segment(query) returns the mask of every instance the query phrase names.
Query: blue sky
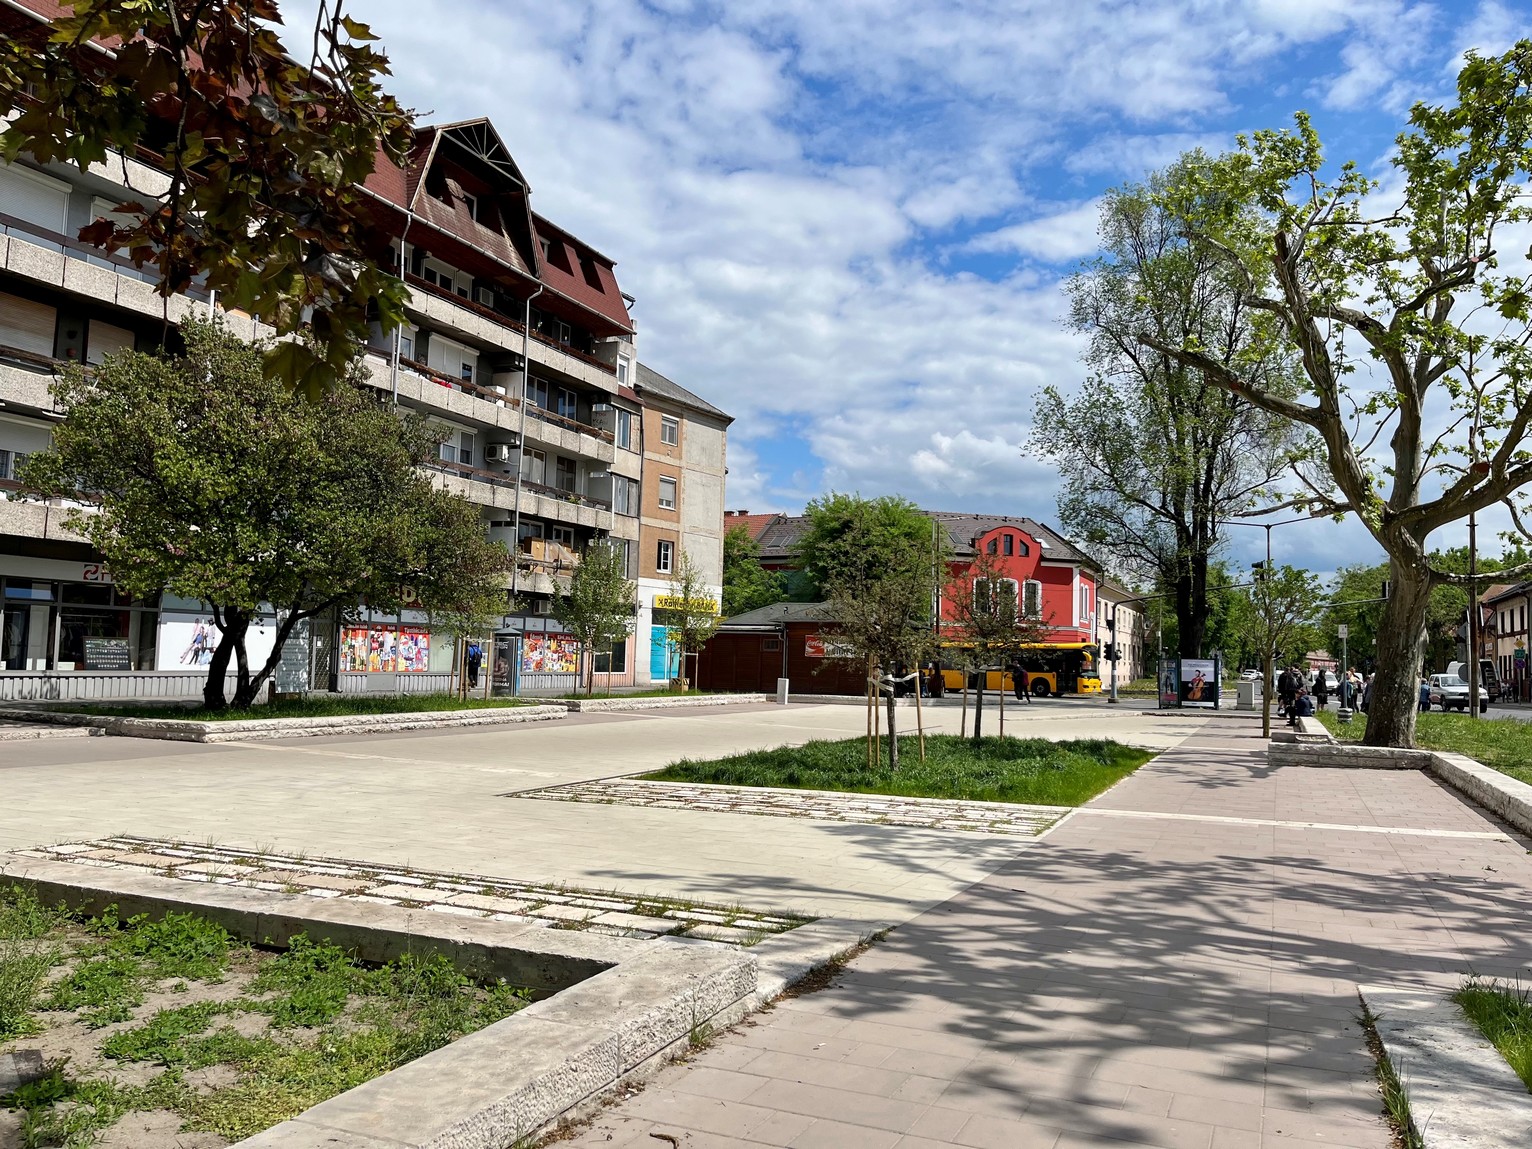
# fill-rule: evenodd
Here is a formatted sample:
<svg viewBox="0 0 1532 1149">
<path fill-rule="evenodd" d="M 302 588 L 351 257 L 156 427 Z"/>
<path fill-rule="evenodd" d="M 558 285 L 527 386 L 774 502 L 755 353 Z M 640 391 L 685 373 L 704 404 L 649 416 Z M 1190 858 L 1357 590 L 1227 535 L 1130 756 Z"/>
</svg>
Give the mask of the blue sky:
<svg viewBox="0 0 1532 1149">
<path fill-rule="evenodd" d="M 1311 112 L 1331 154 L 1379 172 L 1411 102 L 1448 97 L 1463 50 L 1499 51 L 1531 28 L 1532 4 L 1498 0 L 1071 0 L 749 0 L 745 3 L 482 0 L 367 0 L 352 7 L 379 32 L 394 62 L 396 92 L 431 121 L 491 116 L 533 186 L 535 207 L 617 260 L 621 286 L 636 297 L 642 359 L 731 412 L 729 507 L 791 511 L 824 489 L 903 494 L 927 507 L 1056 518 L 1054 476 L 1023 449 L 1039 387 L 1081 388 L 1078 340 L 1061 328 L 1061 278 L 1094 249 L 1095 197 L 1192 147 L 1226 149 L 1237 132 L 1286 125 L 1299 108 Z M 1382 555 L 1358 525 L 1322 523 L 1275 530 L 1278 558 L 1321 571 Z M 1230 545 L 1233 562 L 1260 557 L 1263 531 L 1240 531 Z"/>
</svg>

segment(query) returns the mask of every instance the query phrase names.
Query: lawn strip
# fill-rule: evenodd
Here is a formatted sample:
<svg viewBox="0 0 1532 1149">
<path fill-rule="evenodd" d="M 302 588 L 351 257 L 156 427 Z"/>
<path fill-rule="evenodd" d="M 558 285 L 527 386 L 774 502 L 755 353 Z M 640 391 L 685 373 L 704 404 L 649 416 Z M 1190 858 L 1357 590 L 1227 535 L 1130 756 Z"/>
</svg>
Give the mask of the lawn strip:
<svg viewBox="0 0 1532 1149">
<path fill-rule="evenodd" d="M 682 760 L 658 772 L 644 775 L 644 780 L 742 786 L 803 789 L 898 796 L 1075 807 L 1097 795 L 1154 757 L 1154 753 L 1107 740 L 1063 741 L 990 737 L 978 742 L 952 735 L 927 735 L 925 761 L 921 760 L 916 737 L 907 734 L 901 741 L 901 765 L 896 773 L 882 759 L 869 767 L 865 738 L 823 740 L 709 760 Z"/>
<path fill-rule="evenodd" d="M 1532 785 L 1532 725 L 1513 718 L 1475 717 L 1464 714 L 1422 712 L 1417 717 L 1416 746 L 1421 749 L 1462 754 L 1513 778 Z M 1341 742 L 1360 742 L 1365 734 L 1366 716 L 1359 712 L 1350 723 L 1341 723 L 1332 711 L 1322 710 L 1317 715 L 1326 728 Z"/>
<path fill-rule="evenodd" d="M 1495 1047 L 1532 1093 L 1532 991 L 1517 985 L 1513 986 L 1497 981 L 1471 978 L 1453 995 L 1453 1000 L 1462 1007 L 1466 1015 Z"/>
</svg>

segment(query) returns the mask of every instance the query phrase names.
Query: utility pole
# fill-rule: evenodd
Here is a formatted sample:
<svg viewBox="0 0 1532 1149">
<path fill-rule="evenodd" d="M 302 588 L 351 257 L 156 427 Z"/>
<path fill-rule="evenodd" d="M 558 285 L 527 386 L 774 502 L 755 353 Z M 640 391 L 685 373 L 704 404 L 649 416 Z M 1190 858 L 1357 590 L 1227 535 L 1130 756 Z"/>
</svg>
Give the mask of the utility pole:
<svg viewBox="0 0 1532 1149">
<path fill-rule="evenodd" d="M 1118 603 L 1114 600 L 1111 604 L 1111 611 L 1109 621 L 1110 648 L 1112 656 L 1109 704 L 1119 704 L 1117 672 L 1117 613 Z"/>
<path fill-rule="evenodd" d="M 1480 671 L 1478 634 L 1479 626 L 1479 607 L 1477 579 L 1476 526 L 1476 512 L 1470 511 L 1468 520 L 1469 528 L 1469 597 L 1468 615 L 1469 709 L 1474 719 L 1480 718 Z"/>
</svg>

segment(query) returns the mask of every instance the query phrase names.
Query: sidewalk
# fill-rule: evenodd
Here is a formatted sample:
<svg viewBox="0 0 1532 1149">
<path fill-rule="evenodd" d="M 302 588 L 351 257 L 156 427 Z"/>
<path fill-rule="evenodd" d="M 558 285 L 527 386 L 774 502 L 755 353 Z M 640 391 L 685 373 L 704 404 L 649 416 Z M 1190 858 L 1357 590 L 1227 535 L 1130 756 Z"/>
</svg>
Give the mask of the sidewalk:
<svg viewBox="0 0 1532 1149">
<path fill-rule="evenodd" d="M 1482 974 L 1526 977 L 1532 961 L 1532 858 L 1522 843 L 1421 773 L 1269 767 L 1248 723 L 1223 718 L 1063 823 L 996 873 L 896 930 L 822 992 L 782 1002 L 600 1116 L 572 1145 L 610 1149 L 773 1145 L 817 1149 L 922 1149 L 950 1145 L 1007 1149 L 1150 1146 L 1172 1149 L 1289 1149 L 1317 1145 L 1386 1149 L 1391 1141 L 1355 1015 L 1357 983 L 1402 981 L 1454 988 L 1470 965 Z"/>
</svg>

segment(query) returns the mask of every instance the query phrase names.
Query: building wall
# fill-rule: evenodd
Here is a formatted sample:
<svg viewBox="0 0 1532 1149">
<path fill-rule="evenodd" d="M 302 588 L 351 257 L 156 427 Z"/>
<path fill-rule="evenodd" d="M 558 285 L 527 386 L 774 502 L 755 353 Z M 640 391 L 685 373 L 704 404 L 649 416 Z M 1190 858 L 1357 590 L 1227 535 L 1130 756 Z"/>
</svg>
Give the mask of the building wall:
<svg viewBox="0 0 1532 1149">
<path fill-rule="evenodd" d="M 786 672 L 792 694 L 865 695 L 867 687 L 865 669 L 855 661 L 817 656 L 811 652 L 822 648 L 822 642 L 811 641 L 826 637 L 823 626 L 812 623 L 787 623 L 785 641 L 780 631 L 718 631 L 707 645 L 698 664 L 698 684 L 702 689 L 723 692 L 775 692 L 778 678 L 783 674 L 785 642 Z"/>
<path fill-rule="evenodd" d="M 1086 568 L 1049 561 L 1038 540 L 1016 526 L 1006 525 L 984 533 L 975 542 L 975 549 L 985 553 L 992 540 L 996 545 L 996 553 L 989 557 L 1001 576 L 1017 581 L 1019 595 L 1025 596 L 1025 583 L 1033 580 L 1041 586 L 1041 619 L 1049 625 L 1048 641 L 1067 642 L 1095 642 L 1095 575 Z M 955 622 L 957 608 L 952 596 L 957 593 L 971 594 L 979 559 L 954 562 L 949 567 L 948 586 L 943 590 L 941 615 L 946 625 Z M 1007 537 L 1015 552 L 1012 556 L 1004 553 Z"/>
</svg>

